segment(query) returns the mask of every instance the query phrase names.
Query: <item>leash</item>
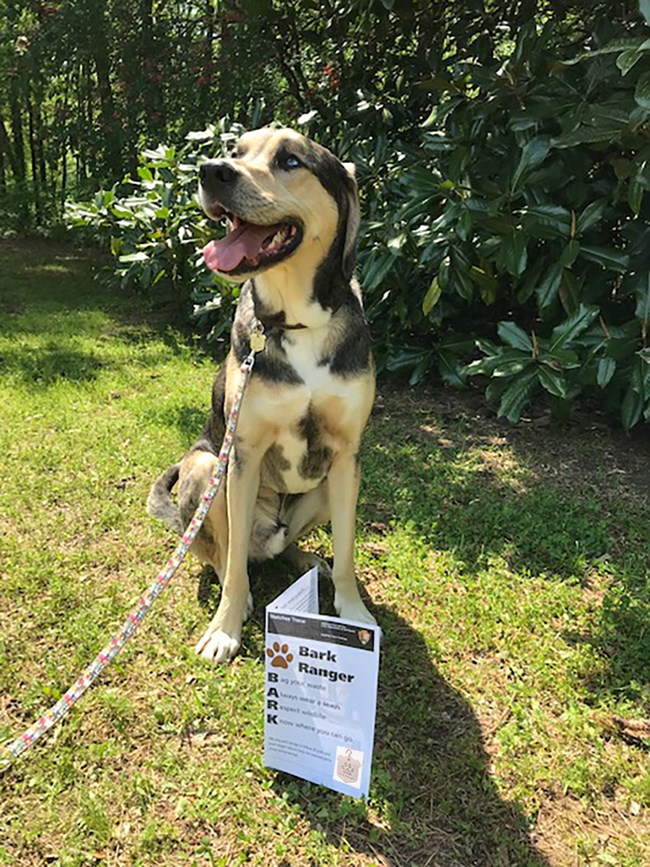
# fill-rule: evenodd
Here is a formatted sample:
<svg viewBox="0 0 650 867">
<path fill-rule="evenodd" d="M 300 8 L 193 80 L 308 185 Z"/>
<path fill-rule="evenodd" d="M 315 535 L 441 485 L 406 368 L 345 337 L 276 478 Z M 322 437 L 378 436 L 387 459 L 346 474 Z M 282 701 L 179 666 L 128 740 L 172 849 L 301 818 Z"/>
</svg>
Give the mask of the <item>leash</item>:
<svg viewBox="0 0 650 867">
<path fill-rule="evenodd" d="M 115 658 L 134 634 L 154 603 L 178 570 L 201 527 L 224 478 L 234 438 L 242 400 L 252 372 L 256 354 L 263 350 L 266 342 L 262 327 L 259 323 L 250 336 L 250 352 L 240 366 L 241 379 L 231 407 L 216 470 L 202 496 L 201 501 L 171 557 L 118 630 L 112 634 L 107 644 L 56 704 L 47 711 L 16 739 L 0 747 L 0 772 L 5 770 L 51 728 L 62 720 L 87 689 L 91 686 L 101 673 Z"/>
</svg>

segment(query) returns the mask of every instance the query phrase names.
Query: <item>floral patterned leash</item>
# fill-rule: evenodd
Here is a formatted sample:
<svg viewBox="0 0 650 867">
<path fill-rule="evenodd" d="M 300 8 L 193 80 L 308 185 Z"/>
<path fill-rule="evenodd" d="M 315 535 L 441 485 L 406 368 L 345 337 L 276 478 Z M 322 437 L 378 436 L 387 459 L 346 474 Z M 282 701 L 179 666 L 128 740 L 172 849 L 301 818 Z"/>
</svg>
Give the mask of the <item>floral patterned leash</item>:
<svg viewBox="0 0 650 867">
<path fill-rule="evenodd" d="M 114 632 L 107 644 L 56 704 L 47 711 L 19 737 L 0 747 L 0 771 L 7 769 L 19 756 L 27 750 L 45 733 L 64 718 L 77 701 L 120 652 L 136 631 L 153 604 L 171 580 L 179 568 L 202 525 L 224 478 L 237 424 L 242 399 L 253 369 L 256 354 L 264 349 L 265 341 L 262 327 L 259 323 L 250 336 L 251 351 L 240 366 L 241 381 L 234 397 L 218 459 L 217 469 L 211 478 L 198 507 L 171 557 L 118 630 Z"/>
</svg>

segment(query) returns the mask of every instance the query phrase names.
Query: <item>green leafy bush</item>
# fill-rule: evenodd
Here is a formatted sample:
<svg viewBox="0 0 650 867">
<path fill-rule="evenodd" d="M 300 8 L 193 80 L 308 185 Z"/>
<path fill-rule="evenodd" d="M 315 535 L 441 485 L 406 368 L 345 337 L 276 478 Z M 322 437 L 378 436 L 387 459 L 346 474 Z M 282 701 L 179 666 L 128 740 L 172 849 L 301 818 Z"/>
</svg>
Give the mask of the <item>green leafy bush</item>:
<svg viewBox="0 0 650 867">
<path fill-rule="evenodd" d="M 614 34 L 606 23 L 589 40 L 567 45 L 553 22 L 539 31 L 533 22 L 519 29 L 517 40 L 503 39 L 500 52 L 474 50 L 448 58 L 447 72 L 411 84 L 430 97 L 430 114 L 422 127 L 407 127 L 407 115 L 359 90 L 345 125 L 313 110 L 297 120 L 308 133 L 357 165 L 364 212 L 358 262 L 381 368 L 407 371 L 415 384 L 436 369 L 445 382 L 460 387 L 477 374 L 488 378 L 487 397 L 498 402 L 498 413 L 515 423 L 530 403 L 545 395 L 557 417 L 565 417 L 579 395 L 594 395 L 629 428 L 650 415 L 650 226 L 650 168 L 650 30 Z M 204 156 L 219 154 L 237 132 L 223 121 L 217 129 L 190 135 L 183 149 L 164 147 L 145 152 L 137 181 L 127 179 L 119 188 L 98 194 L 93 204 L 71 206 L 73 221 L 90 226 L 110 241 L 120 279 L 151 291 L 163 279 L 192 301 L 199 326 L 219 338 L 228 330 L 233 291 L 206 269 L 198 252 L 213 232 L 194 202 L 197 166 Z"/>
<path fill-rule="evenodd" d="M 422 133 L 421 151 L 404 156 L 392 186 L 402 191 L 403 204 L 392 221 L 371 225 L 375 243 L 365 281 L 366 292 L 381 289 L 386 335 L 409 328 L 415 340 L 390 346 L 387 367 L 412 370 L 412 381 L 419 381 L 435 361 L 444 380 L 460 385 L 468 374 L 489 376 L 488 397 L 499 399 L 499 413 L 514 422 L 540 390 L 549 394 L 555 412 L 565 414 L 571 401 L 586 390 L 602 391 L 607 407 L 618 411 L 626 429 L 650 415 L 650 350 L 647 343 L 650 318 L 650 204 L 645 193 L 650 185 L 650 39 L 643 35 L 600 43 L 596 34 L 593 49 L 559 60 L 550 27 L 538 35 L 532 23 L 523 30 L 510 56 L 499 64 L 462 63 L 446 77 L 438 76 L 422 84 L 441 94 Z M 471 343 L 470 331 L 484 357 L 464 367 L 461 359 Z"/>
<path fill-rule="evenodd" d="M 164 283 L 175 292 L 180 302 L 188 309 L 195 326 L 213 339 L 218 339 L 228 332 L 236 293 L 233 287 L 208 270 L 203 263 L 201 249 L 214 234 L 213 225 L 203 215 L 197 203 L 198 166 L 206 157 L 226 152 L 241 130 L 224 120 L 219 126 L 188 134 L 185 145 L 179 148 L 165 145 L 142 152 L 137 179 L 126 177 L 123 182 L 109 190 L 100 190 L 91 201 L 83 203 L 67 202 L 66 214 L 69 224 L 83 231 L 89 231 L 107 247 L 115 258 L 113 277 L 121 283 L 153 297 L 159 285 Z"/>
</svg>

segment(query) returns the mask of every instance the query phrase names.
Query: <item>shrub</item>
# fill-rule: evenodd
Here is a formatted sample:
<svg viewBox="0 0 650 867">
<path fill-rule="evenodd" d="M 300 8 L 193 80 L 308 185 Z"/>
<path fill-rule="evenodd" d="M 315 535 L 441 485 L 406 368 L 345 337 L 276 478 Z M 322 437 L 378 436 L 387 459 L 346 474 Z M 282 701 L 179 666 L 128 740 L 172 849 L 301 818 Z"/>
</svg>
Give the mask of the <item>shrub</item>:
<svg viewBox="0 0 650 867">
<path fill-rule="evenodd" d="M 394 179 L 404 202 L 393 221 L 371 225 L 374 237 L 365 280 L 366 290 L 382 290 L 380 307 L 387 335 L 408 330 L 417 339 L 389 346 L 388 368 L 411 370 L 412 381 L 419 381 L 435 361 L 444 380 L 460 385 L 468 375 L 489 376 L 488 397 L 499 400 L 499 414 L 515 422 L 536 394 L 547 393 L 557 414 L 565 414 L 572 400 L 587 390 L 600 390 L 608 407 L 617 410 L 626 429 L 650 415 L 650 350 L 647 343 L 650 318 L 650 206 L 645 193 L 650 183 L 650 40 L 643 35 L 600 43 L 596 34 L 593 49 L 559 60 L 549 26 L 538 35 L 532 23 L 521 32 L 511 56 L 499 64 L 466 63 L 422 84 L 442 94 L 422 132 L 421 150 L 404 159 Z M 461 359 L 473 342 L 484 356 L 465 367 Z"/>
<path fill-rule="evenodd" d="M 110 250 L 115 259 L 113 275 L 122 285 L 153 297 L 160 284 L 164 283 L 173 290 L 190 315 L 195 327 L 216 341 L 229 331 L 236 289 L 203 266 L 201 250 L 215 232 L 196 203 L 199 164 L 207 157 L 226 152 L 242 130 L 224 120 L 216 127 L 188 134 L 184 146 L 178 148 L 166 145 L 144 151 L 141 156 L 137 179 L 127 176 L 122 183 L 109 190 L 100 190 L 92 201 L 81 203 L 67 202 L 66 213 L 69 224 L 83 231 L 89 231 Z"/>
<path fill-rule="evenodd" d="M 386 106 L 360 93 L 346 124 L 333 125 L 313 111 L 298 120 L 339 155 L 357 163 L 364 213 L 359 253 L 360 269 L 381 368 L 407 371 L 413 384 L 437 370 L 445 382 L 462 387 L 470 376 L 488 377 L 487 397 L 498 402 L 498 414 L 516 423 L 530 402 L 546 395 L 556 416 L 565 417 L 577 396 L 596 393 L 627 429 L 650 416 L 650 241 L 648 188 L 650 184 L 650 39 L 647 31 L 614 37 L 606 24 L 585 44 L 566 46 L 551 23 L 539 32 L 533 22 L 520 29 L 517 41 L 503 43 L 500 57 L 449 59 L 448 72 L 414 84 L 435 102 L 421 129 L 390 122 Z M 198 252 L 211 234 L 194 201 L 197 165 L 204 156 L 221 152 L 238 131 L 223 122 L 218 128 L 191 134 L 184 148 L 163 147 L 145 153 L 137 181 L 126 179 L 119 189 L 99 193 L 92 204 L 70 206 L 72 218 L 109 238 L 120 279 L 149 291 L 164 279 L 193 301 L 198 326 L 221 338 L 229 325 L 233 291 L 206 269 Z"/>
</svg>

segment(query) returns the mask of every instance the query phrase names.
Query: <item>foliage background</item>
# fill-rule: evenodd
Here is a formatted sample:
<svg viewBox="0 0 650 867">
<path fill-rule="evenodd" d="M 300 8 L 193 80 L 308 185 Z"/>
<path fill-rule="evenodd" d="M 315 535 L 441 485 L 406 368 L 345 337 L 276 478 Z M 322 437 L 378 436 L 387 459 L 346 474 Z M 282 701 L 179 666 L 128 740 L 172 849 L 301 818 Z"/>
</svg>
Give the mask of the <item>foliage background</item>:
<svg viewBox="0 0 650 867">
<path fill-rule="evenodd" d="M 439 375 L 449 384 L 463 387 L 469 376 L 482 376 L 500 414 L 515 422 L 533 401 L 549 403 L 555 416 L 566 417 L 577 397 L 599 401 L 629 428 L 650 416 L 648 217 L 650 86 L 650 2 L 581 0 L 467 0 L 436 4 L 406 0 L 329 0 L 325 2 L 178 0 L 69 0 L 54 2 L 0 0 L 0 199 L 4 231 L 52 231 L 67 199 L 85 203 L 71 208 L 69 218 L 112 248 L 116 265 L 114 277 L 138 285 L 154 302 L 175 293 L 200 329 L 218 341 L 225 337 L 234 295 L 207 273 L 196 251 L 212 232 L 193 205 L 197 162 L 227 144 L 238 128 L 274 122 L 296 125 L 357 165 L 366 214 L 360 246 L 360 266 L 381 367 L 406 372 L 413 383 Z"/>
</svg>

